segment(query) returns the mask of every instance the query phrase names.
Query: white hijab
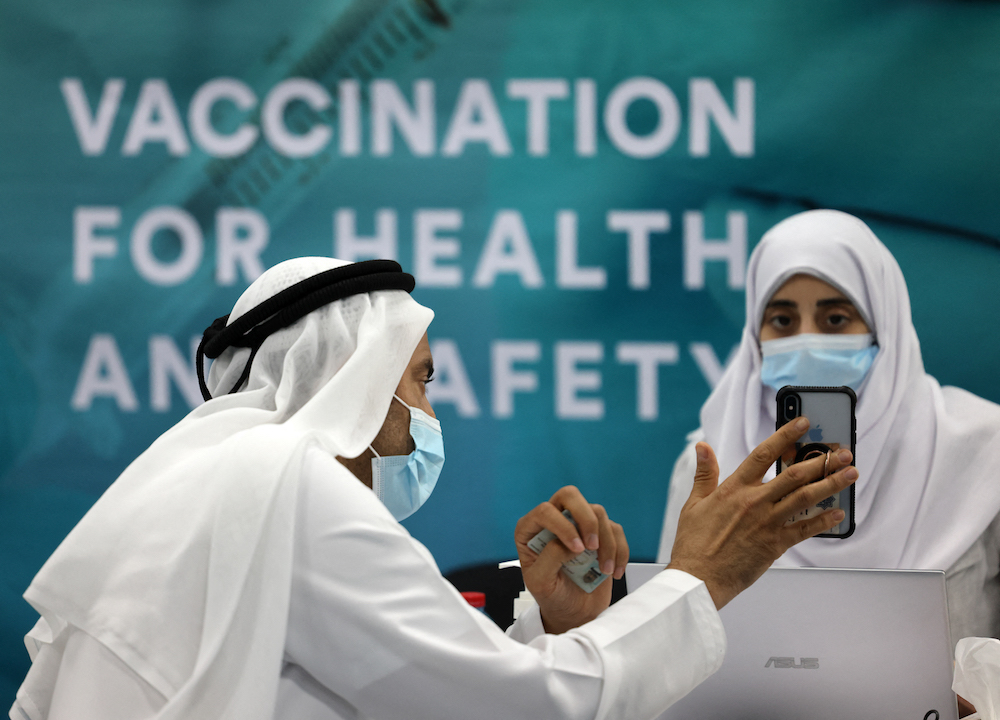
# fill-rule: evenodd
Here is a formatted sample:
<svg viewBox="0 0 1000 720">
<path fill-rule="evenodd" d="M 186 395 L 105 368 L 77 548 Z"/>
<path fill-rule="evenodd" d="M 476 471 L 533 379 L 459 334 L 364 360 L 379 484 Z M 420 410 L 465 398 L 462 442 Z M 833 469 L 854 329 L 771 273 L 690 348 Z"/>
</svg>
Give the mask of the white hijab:
<svg viewBox="0 0 1000 720">
<path fill-rule="evenodd" d="M 908 291 L 901 271 L 893 256 L 861 220 L 839 211 L 817 210 L 794 215 L 767 231 L 749 260 L 746 293 L 746 323 L 739 348 L 721 380 L 701 410 L 701 422 L 707 442 L 716 450 L 723 479 L 775 428 L 775 392 L 761 383 L 760 324 L 767 301 L 786 280 L 798 273 L 813 275 L 840 289 L 855 304 L 874 333 L 880 350 L 858 394 L 856 462 L 861 476 L 856 485 L 856 532 L 848 539 L 813 538 L 790 549 L 776 564 L 842 567 L 917 568 L 947 569 L 971 546 L 1000 511 L 1000 406 L 953 387 L 942 387 L 924 371 L 918 338 L 912 323 Z"/>
<path fill-rule="evenodd" d="M 381 291 L 347 298 L 320 308 L 267 338 L 255 357 L 246 389 L 216 398 L 195 409 L 134 461 L 90 510 L 38 573 L 24 596 L 45 619 L 54 638 L 70 623 L 99 640 L 169 700 L 157 717 L 184 720 L 191 717 L 244 718 L 271 716 L 282 660 L 289 599 L 296 492 L 305 448 L 316 445 L 333 455 L 354 457 L 363 452 L 382 426 L 395 388 L 434 314 L 401 291 Z M 281 263 L 260 276 L 236 302 L 231 321 L 279 291 L 307 277 L 348 263 L 327 258 L 302 258 Z M 242 371 L 250 350 L 229 348 L 213 363 L 207 384 L 213 394 L 229 391 Z"/>
</svg>

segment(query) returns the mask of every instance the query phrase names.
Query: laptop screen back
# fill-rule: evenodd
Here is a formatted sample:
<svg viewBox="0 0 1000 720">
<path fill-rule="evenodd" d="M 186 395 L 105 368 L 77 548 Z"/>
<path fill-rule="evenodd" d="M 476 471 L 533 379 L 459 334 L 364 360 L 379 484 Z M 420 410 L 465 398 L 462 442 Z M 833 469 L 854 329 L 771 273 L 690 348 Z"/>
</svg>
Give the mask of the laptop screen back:
<svg viewBox="0 0 1000 720">
<path fill-rule="evenodd" d="M 773 568 L 720 611 L 729 644 L 721 670 L 668 710 L 661 720 L 802 720 L 841 720 L 852 717 L 904 720 L 957 720 L 956 698 L 951 689 L 953 667 L 943 572 L 930 571 L 791 568 Z M 657 564 L 631 563 L 625 575 L 629 592 L 634 590 L 665 566 Z"/>
</svg>

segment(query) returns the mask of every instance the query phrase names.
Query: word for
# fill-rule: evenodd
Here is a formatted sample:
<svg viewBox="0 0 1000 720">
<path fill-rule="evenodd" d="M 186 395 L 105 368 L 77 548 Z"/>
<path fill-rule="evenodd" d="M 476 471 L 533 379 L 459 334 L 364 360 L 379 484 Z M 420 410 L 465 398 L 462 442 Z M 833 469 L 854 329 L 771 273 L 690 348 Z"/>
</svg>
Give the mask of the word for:
<svg viewBox="0 0 1000 720">
<path fill-rule="evenodd" d="M 524 288 L 535 289 L 546 285 L 535 247 L 519 210 L 500 210 L 494 215 L 469 280 L 462 266 L 463 240 L 454 234 L 463 229 L 464 215 L 460 209 L 417 209 L 412 215 L 412 271 L 420 288 L 460 288 L 468 282 L 475 288 L 492 288 L 501 275 L 515 275 Z M 166 206 L 149 209 L 139 217 L 130 232 L 129 253 L 136 272 L 151 285 L 174 286 L 191 279 L 204 259 L 205 236 L 195 218 L 183 208 Z M 696 290 L 705 287 L 705 262 L 720 261 L 727 263 L 727 287 L 736 290 L 744 288 L 747 253 L 747 217 L 742 211 L 727 212 L 727 236 L 721 239 L 706 238 L 704 213 L 696 211 L 683 212 L 683 280 L 685 289 Z M 215 278 L 218 285 L 234 285 L 241 275 L 249 284 L 264 271 L 261 255 L 269 241 L 269 227 L 263 215 L 252 208 L 219 208 L 215 220 Z M 74 210 L 73 249 L 74 281 L 85 285 L 94 281 L 96 261 L 118 256 L 121 209 L 111 206 L 80 206 Z M 604 222 L 607 232 L 625 234 L 629 288 L 637 291 L 650 288 L 650 247 L 652 238 L 671 231 L 671 215 L 664 210 L 609 210 Z M 348 261 L 376 258 L 399 259 L 398 212 L 393 209 L 380 209 L 374 214 L 374 235 L 358 234 L 356 210 L 344 207 L 333 212 L 333 256 Z M 602 290 L 609 284 L 604 266 L 580 264 L 579 215 L 573 210 L 556 211 L 553 230 L 544 234 L 554 238 L 555 286 L 561 289 Z M 181 250 L 167 261 L 154 254 L 154 237 L 161 232 L 173 234 Z M 591 242 L 587 244 L 590 255 L 601 258 L 607 254 Z"/>
<path fill-rule="evenodd" d="M 609 355 L 617 366 L 633 367 L 636 379 L 635 412 L 639 421 L 654 421 L 659 417 L 661 368 L 678 365 L 682 350 L 676 342 L 616 342 L 613 349 L 598 341 L 556 341 L 552 348 L 555 417 L 564 420 L 601 420 L 605 415 L 605 400 L 600 394 Z M 95 400 L 110 398 L 121 412 L 136 412 L 141 408 L 135 389 L 114 335 L 98 333 L 91 337 L 70 403 L 73 409 L 82 413 L 90 409 Z M 490 345 L 490 415 L 498 419 L 514 418 L 516 397 L 540 392 L 539 365 L 543 356 L 542 343 L 536 340 L 493 340 Z M 149 340 L 149 407 L 155 412 L 170 412 L 174 387 L 190 409 L 202 402 L 195 371 L 194 356 L 200 337 L 191 338 L 187 353 L 182 352 L 170 336 L 154 334 Z M 435 381 L 428 386 L 428 397 L 436 407 L 453 406 L 458 416 L 468 418 L 482 416 L 482 397 L 474 388 L 457 342 L 451 339 L 437 339 L 431 343 L 435 367 Z M 721 379 L 724 366 L 709 343 L 693 342 L 686 349 L 711 388 Z"/>
<path fill-rule="evenodd" d="M 168 82 L 156 77 L 141 82 L 120 150 L 123 156 L 138 156 L 148 144 L 161 145 L 174 157 L 192 153 L 192 143 L 209 156 L 227 158 L 245 154 L 261 139 L 278 154 L 290 158 L 306 158 L 326 151 L 333 141 L 335 120 L 340 131 L 336 149 L 341 156 L 359 156 L 363 151 L 365 113 L 370 154 L 377 157 L 393 155 L 397 135 L 414 156 L 460 157 L 469 145 L 481 145 L 493 156 L 512 156 L 513 150 L 507 126 L 490 81 L 470 77 L 461 83 L 440 142 L 438 128 L 440 100 L 434 79 L 414 80 L 409 99 L 393 79 L 377 79 L 364 86 L 356 80 L 344 79 L 334 89 L 308 78 L 290 78 L 275 84 L 260 100 L 254 89 L 240 79 L 222 77 L 209 80 L 195 91 L 188 105 L 186 126 Z M 594 79 L 548 79 L 507 79 L 504 89 L 507 101 L 524 102 L 526 153 L 531 156 L 548 156 L 552 138 L 562 139 L 572 133 L 574 154 L 582 157 L 598 154 L 598 91 Z M 601 126 L 611 144 L 626 156 L 649 159 L 666 153 L 675 143 L 682 125 L 682 110 L 676 95 L 666 84 L 652 77 L 631 77 L 614 86 L 604 99 Z M 751 157 L 755 146 L 755 84 L 751 78 L 734 78 L 732 110 L 714 81 L 705 77 L 688 79 L 688 153 L 695 157 L 709 156 L 712 123 L 733 156 Z M 80 78 L 66 77 L 59 85 L 82 152 L 88 156 L 104 155 L 119 112 L 127 83 L 121 78 L 106 78 L 95 107 L 91 105 Z M 651 129 L 641 134 L 631 129 L 627 117 L 637 103 L 649 104 L 656 115 Z M 551 117 L 560 123 L 553 132 Z"/>
</svg>

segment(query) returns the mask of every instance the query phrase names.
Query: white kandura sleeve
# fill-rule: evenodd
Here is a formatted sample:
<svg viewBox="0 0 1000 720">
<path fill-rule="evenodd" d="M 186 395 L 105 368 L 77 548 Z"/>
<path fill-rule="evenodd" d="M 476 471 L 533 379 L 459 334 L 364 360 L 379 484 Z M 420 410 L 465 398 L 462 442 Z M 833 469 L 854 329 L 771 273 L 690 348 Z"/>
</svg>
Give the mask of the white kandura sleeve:
<svg viewBox="0 0 1000 720">
<path fill-rule="evenodd" d="M 713 672 L 721 662 L 725 645 L 723 629 L 707 590 L 699 580 L 679 571 L 666 571 L 586 625 L 559 636 L 542 634 L 524 644 L 506 635 L 486 617 L 472 608 L 440 573 L 428 551 L 395 522 L 373 494 L 331 458 L 313 450 L 308 455 L 300 494 L 298 532 L 285 660 L 276 718 L 293 716 L 282 711 L 282 698 L 294 696 L 289 685 L 307 676 L 312 698 L 322 700 L 330 714 L 315 717 L 361 717 L 382 720 L 514 719 L 607 718 L 653 718 Z"/>
<path fill-rule="evenodd" d="M 666 507 L 657 558 L 658 563 L 669 563 L 676 534 L 677 526 L 681 510 L 690 495 L 697 464 L 695 445 L 704 439 L 704 433 L 699 429 L 688 434 L 686 446 L 675 462 L 669 483 Z"/>
</svg>

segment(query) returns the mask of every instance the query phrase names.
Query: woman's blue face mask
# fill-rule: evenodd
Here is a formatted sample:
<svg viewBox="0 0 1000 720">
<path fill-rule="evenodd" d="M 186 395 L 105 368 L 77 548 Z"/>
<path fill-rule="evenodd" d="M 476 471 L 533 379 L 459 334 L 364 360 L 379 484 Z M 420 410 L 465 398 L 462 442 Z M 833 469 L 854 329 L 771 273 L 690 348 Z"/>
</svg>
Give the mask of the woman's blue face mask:
<svg viewBox="0 0 1000 720">
<path fill-rule="evenodd" d="M 776 390 L 787 385 L 808 386 L 848 386 L 857 392 L 871 367 L 878 351 L 873 334 L 803 334 L 761 342 L 762 359 L 761 378 L 764 384 Z"/>
</svg>

